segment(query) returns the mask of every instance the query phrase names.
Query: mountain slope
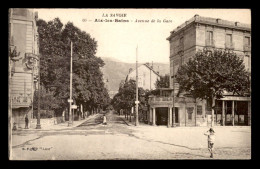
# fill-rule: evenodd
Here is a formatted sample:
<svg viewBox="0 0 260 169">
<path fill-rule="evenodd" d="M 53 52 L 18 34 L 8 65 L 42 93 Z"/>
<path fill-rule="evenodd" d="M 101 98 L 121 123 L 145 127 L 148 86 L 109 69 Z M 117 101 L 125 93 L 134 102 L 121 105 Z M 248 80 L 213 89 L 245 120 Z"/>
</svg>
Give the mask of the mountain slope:
<svg viewBox="0 0 260 169">
<path fill-rule="evenodd" d="M 122 62 L 118 60 L 111 58 L 106 57 L 102 57 L 102 59 L 105 63 L 105 65 L 102 69 L 102 71 L 104 75 L 104 79 L 106 83 L 107 87 L 109 91 L 117 91 L 119 87 L 119 85 L 122 80 L 124 81 L 128 73 L 130 68 L 135 69 L 136 65 L 135 63 L 128 63 Z M 157 72 L 159 71 L 159 74 L 162 75 L 169 74 L 169 64 L 163 63 L 155 63 L 157 62 L 153 63 L 154 70 Z M 139 63 L 138 65 L 145 64 L 143 63 Z"/>
</svg>

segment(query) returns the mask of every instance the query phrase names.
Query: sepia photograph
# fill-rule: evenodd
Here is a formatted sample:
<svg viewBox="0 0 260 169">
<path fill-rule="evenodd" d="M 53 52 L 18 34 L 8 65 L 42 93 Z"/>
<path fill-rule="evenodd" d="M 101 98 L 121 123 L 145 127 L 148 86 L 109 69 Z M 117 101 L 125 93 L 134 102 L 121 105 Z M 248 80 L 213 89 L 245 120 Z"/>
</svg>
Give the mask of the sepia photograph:
<svg viewBox="0 0 260 169">
<path fill-rule="evenodd" d="M 8 158 L 13 161 L 38 160 L 251 160 L 251 9 L 243 9 L 185 8 L 179 9 L 169 8 L 17 8 L 9 8 L 8 13 Z"/>
</svg>

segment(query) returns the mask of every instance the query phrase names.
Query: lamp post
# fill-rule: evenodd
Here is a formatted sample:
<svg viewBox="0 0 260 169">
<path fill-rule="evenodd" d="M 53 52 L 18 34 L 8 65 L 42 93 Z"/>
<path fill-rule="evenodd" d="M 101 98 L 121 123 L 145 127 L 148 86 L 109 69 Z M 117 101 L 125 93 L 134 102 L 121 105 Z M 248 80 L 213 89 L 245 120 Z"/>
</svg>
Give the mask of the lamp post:
<svg viewBox="0 0 260 169">
<path fill-rule="evenodd" d="M 71 108 L 72 104 L 71 106 L 72 102 L 72 54 L 73 50 L 72 49 L 72 40 L 71 43 L 71 55 L 70 70 L 70 99 L 68 100 L 69 102 L 69 119 L 68 126 L 71 126 L 72 125 L 71 116 Z"/>
<path fill-rule="evenodd" d="M 136 52 L 136 99 L 135 103 L 136 105 L 136 117 L 135 126 L 138 126 L 139 125 L 138 112 L 138 102 L 139 104 L 138 97 L 138 47 L 137 45 Z"/>
</svg>

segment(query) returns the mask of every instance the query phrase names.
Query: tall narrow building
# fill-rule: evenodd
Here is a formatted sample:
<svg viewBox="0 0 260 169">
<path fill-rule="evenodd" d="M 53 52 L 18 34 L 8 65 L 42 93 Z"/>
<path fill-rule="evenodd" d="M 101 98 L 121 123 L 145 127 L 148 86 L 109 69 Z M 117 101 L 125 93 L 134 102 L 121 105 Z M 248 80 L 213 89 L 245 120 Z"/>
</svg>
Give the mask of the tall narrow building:
<svg viewBox="0 0 260 169">
<path fill-rule="evenodd" d="M 185 63 L 192 57 L 193 57 L 198 50 L 202 50 L 206 47 L 210 48 L 225 49 L 233 50 L 244 62 L 246 69 L 251 73 L 251 27 L 250 25 L 237 22 L 233 22 L 215 18 L 202 17 L 196 14 L 195 16 L 173 30 L 167 39 L 170 43 L 170 88 L 174 89 L 174 93 L 178 93 L 178 84 L 175 79 L 178 68 Z M 218 125 L 250 125 L 251 121 L 251 100 L 250 96 L 247 97 L 234 95 L 229 93 L 225 93 L 225 97 L 216 101 L 216 108 L 215 123 Z M 175 96 L 175 112 L 177 120 L 176 121 L 178 125 L 192 126 L 195 125 L 204 125 L 211 113 L 211 107 L 204 101 L 198 101 L 197 105 L 197 115 L 195 112 L 195 106 L 194 99 L 188 97 L 180 96 L 179 97 Z"/>
<path fill-rule="evenodd" d="M 38 35 L 36 23 L 38 17 L 36 13 L 31 9 L 14 8 L 10 9 L 9 32 L 9 50 L 10 54 L 9 59 L 9 66 L 11 70 L 11 75 L 10 84 L 11 92 L 9 96 L 12 100 L 12 128 L 16 125 L 16 128 L 25 128 L 25 115 L 28 115 L 30 122 L 33 114 L 33 97 L 37 84 L 38 71 L 39 47 Z"/>
</svg>

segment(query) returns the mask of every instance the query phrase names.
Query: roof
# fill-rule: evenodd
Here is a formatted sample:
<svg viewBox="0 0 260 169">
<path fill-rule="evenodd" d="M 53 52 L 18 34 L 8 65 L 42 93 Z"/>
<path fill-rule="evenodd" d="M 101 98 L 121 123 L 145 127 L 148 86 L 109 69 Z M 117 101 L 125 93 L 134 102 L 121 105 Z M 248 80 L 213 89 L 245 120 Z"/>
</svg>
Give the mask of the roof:
<svg viewBox="0 0 260 169">
<path fill-rule="evenodd" d="M 159 73 L 158 73 L 149 66 L 146 64 L 142 64 L 144 65 L 151 70 L 157 75 L 160 76 Z M 141 66 L 142 66 L 142 65 L 141 64 Z"/>
<path fill-rule="evenodd" d="M 152 71 L 158 76 L 160 77 L 159 73 L 158 73 L 149 66 L 147 64 L 143 64 L 137 67 L 139 67 L 144 65 L 146 67 Z M 127 74 L 125 81 L 127 81 L 129 74 L 133 72 L 132 71 L 136 70 L 135 68 L 134 70 L 133 70 L 130 72 Z"/>
<path fill-rule="evenodd" d="M 246 24 L 238 22 L 228 21 L 229 20 L 224 20 L 217 18 L 204 17 L 197 15 L 196 15 L 190 19 L 172 31 L 171 30 L 171 35 L 166 39 L 169 40 L 170 40 L 172 36 L 184 28 L 188 25 L 192 24 L 193 23 L 202 23 L 212 25 L 223 27 L 227 27 L 232 29 L 236 29 L 248 31 L 251 31 L 251 26 L 250 24 Z"/>
</svg>

